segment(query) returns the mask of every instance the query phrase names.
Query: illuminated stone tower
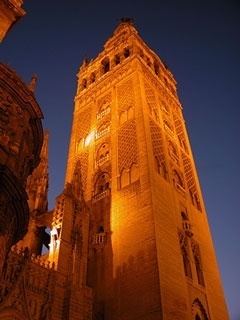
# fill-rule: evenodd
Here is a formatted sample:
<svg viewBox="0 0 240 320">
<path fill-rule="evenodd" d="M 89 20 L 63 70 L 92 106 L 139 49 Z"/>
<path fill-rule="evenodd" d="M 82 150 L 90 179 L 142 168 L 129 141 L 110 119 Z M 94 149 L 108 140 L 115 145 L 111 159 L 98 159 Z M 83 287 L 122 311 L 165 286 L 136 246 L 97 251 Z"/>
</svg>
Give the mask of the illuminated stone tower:
<svg viewBox="0 0 240 320">
<path fill-rule="evenodd" d="M 118 320 L 153 319 L 174 320 L 227 320 L 228 315 L 200 187 L 182 112 L 176 89 L 176 82 L 172 74 L 159 58 L 140 38 L 131 19 L 123 19 L 111 38 L 105 43 L 103 51 L 93 60 L 84 62 L 79 71 L 66 176 L 66 185 L 72 181 L 77 170 L 83 195 L 89 210 L 89 247 L 86 284 L 93 289 L 93 319 Z"/>
</svg>

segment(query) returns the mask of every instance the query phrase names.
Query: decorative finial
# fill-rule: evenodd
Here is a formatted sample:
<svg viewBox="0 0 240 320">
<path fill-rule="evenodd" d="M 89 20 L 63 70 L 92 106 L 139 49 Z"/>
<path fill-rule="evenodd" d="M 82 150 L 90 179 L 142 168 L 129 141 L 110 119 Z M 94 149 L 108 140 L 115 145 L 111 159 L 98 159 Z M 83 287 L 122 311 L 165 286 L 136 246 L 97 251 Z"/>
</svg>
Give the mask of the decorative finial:
<svg viewBox="0 0 240 320">
<path fill-rule="evenodd" d="M 36 84 L 37 78 L 36 74 L 32 76 L 30 83 L 28 87 L 29 90 L 34 93 Z"/>
<path fill-rule="evenodd" d="M 133 18 L 123 17 L 120 19 L 122 23 L 127 23 L 131 25 L 133 25 L 134 21 L 134 19 Z"/>
</svg>

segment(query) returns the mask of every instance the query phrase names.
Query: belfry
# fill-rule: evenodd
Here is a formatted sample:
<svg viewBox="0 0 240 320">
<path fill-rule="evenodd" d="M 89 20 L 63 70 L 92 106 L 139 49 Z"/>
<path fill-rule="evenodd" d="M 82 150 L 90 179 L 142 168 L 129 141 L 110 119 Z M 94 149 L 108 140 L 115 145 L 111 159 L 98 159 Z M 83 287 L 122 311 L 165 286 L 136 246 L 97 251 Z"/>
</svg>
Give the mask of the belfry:
<svg viewBox="0 0 240 320">
<path fill-rule="evenodd" d="M 64 191 L 57 197 L 55 207 L 52 211 L 47 211 L 46 197 L 48 186 L 47 159 L 47 132 L 44 140 L 40 163 L 29 178 L 26 189 L 29 200 L 30 221 L 27 234 L 7 254 L 0 282 L 0 319 L 99 320 L 229 320 L 228 314 L 200 186 L 182 111 L 176 88 L 176 81 L 168 68 L 140 37 L 130 18 L 123 18 L 96 58 L 89 61 L 85 59 L 77 75 L 78 79 L 68 157 Z M 49 251 L 43 255 L 38 255 L 43 244 L 47 244 Z M 51 229 L 49 237 L 44 231 L 44 226 Z"/>
</svg>

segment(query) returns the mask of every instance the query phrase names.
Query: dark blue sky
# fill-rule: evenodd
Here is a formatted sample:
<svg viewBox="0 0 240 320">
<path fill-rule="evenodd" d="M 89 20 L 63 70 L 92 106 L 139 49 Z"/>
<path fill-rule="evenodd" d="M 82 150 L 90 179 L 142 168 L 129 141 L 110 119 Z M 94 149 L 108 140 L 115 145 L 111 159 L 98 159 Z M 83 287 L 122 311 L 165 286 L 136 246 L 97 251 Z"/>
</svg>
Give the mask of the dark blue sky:
<svg viewBox="0 0 240 320">
<path fill-rule="evenodd" d="M 63 189 L 64 179 L 76 85 L 76 75 L 84 57 L 94 58 L 102 49 L 105 42 L 113 33 L 121 17 L 125 16 L 134 18 L 136 27 L 141 37 L 167 64 L 178 82 L 178 93 L 184 109 L 184 113 L 205 201 L 231 320 L 240 320 L 239 294 L 240 290 L 240 214 L 239 210 L 240 192 L 240 152 L 239 143 L 240 131 L 239 127 L 240 113 L 239 97 L 240 91 L 240 6 L 237 0 L 216 1 L 212 0 L 205 1 L 191 0 L 174 1 L 160 0 L 137 1 L 131 0 L 111 1 L 47 0 L 33 1 L 27 0 L 23 5 L 28 14 L 10 33 L 1 44 L 0 53 L 0 60 L 17 69 L 17 73 L 28 83 L 35 72 L 38 76 L 36 95 L 45 117 L 43 122 L 44 128 L 50 128 L 50 184 L 49 207 L 53 207 L 54 199 Z"/>
</svg>

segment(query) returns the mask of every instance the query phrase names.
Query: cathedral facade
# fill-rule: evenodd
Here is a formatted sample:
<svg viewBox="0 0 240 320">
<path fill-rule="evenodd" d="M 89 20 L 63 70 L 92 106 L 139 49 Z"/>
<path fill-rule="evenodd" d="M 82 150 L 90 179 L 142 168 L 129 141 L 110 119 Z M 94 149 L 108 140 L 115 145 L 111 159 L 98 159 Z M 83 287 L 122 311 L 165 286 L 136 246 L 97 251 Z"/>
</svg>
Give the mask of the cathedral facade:
<svg viewBox="0 0 240 320">
<path fill-rule="evenodd" d="M 2 258 L 0 288 L 0 319 L 33 320 L 89 319 L 98 320 L 160 320 L 225 320 L 229 319 L 203 200 L 192 153 L 176 88 L 176 81 L 170 71 L 140 37 L 131 20 L 124 17 L 104 46 L 103 51 L 92 61 L 85 60 L 79 70 L 64 190 L 56 199 L 55 208 L 49 212 L 47 206 L 48 176 L 48 133 L 46 131 L 43 142 L 40 128 L 34 136 L 36 154 L 40 159 L 25 175 L 22 182 L 28 201 L 23 231 L 2 249 Z M 33 96 L 33 82 L 27 90 Z M 41 255 L 43 245 L 48 251 Z M 38 121 L 42 117 L 38 109 Z M 50 231 L 49 235 L 45 230 L 46 226 Z"/>
</svg>

